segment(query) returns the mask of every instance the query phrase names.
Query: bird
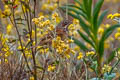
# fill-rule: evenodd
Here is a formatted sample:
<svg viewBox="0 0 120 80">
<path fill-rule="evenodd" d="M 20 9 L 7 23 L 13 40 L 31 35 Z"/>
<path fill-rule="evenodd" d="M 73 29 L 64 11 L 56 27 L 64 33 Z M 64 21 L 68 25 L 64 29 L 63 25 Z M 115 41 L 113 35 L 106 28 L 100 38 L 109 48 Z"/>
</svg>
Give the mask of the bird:
<svg viewBox="0 0 120 80">
<path fill-rule="evenodd" d="M 68 38 L 68 27 L 72 22 L 68 20 L 64 20 L 62 21 L 57 25 L 55 30 L 56 36 L 62 37 L 61 38 L 63 41 L 67 36 Z M 41 38 L 40 43 L 38 44 L 43 45 L 49 45 L 47 44 L 51 45 L 52 41 L 53 37 L 54 39 L 54 34 L 53 36 L 52 32 L 48 32 L 48 33 L 45 37 Z"/>
</svg>

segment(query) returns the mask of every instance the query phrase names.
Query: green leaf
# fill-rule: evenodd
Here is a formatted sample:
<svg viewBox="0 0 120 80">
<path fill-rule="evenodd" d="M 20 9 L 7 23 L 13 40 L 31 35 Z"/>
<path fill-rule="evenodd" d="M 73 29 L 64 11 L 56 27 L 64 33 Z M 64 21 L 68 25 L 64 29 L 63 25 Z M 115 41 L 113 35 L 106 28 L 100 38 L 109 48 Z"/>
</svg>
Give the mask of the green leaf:
<svg viewBox="0 0 120 80">
<path fill-rule="evenodd" d="M 78 32 L 83 39 L 87 42 L 93 47 L 95 48 L 95 47 L 92 41 L 90 40 L 89 40 L 88 36 L 84 35 L 82 32 L 81 33 L 79 29 Z"/>
<path fill-rule="evenodd" d="M 105 16 L 108 12 L 108 10 L 105 10 L 101 15 L 98 20 L 98 25 L 97 26 L 99 27 L 103 20 Z"/>
<path fill-rule="evenodd" d="M 105 40 L 109 37 L 116 28 L 120 27 L 120 25 L 118 24 L 111 26 L 107 29 L 105 30 L 99 42 L 99 50 L 98 51 L 100 56 L 102 57 L 103 56 L 104 48 L 104 44 Z"/>
<path fill-rule="evenodd" d="M 79 46 L 83 51 L 87 51 L 89 49 L 83 44 L 84 43 L 74 38 L 71 39 L 73 39 L 75 44 Z"/>
<path fill-rule="evenodd" d="M 83 12 L 84 13 L 86 12 L 79 6 L 77 6 L 73 4 L 67 4 L 69 5 L 64 5 L 66 6 L 75 8 Z"/>
<path fill-rule="evenodd" d="M 78 0 L 73 0 L 80 5 L 81 5 L 81 2 Z"/>
<path fill-rule="evenodd" d="M 99 13 L 101 8 L 104 1 L 105 0 L 99 0 L 96 4 L 94 9 L 93 12 L 93 19 L 94 29 L 97 34 L 97 22 Z"/>
<path fill-rule="evenodd" d="M 91 13 L 92 9 L 91 11 L 92 7 L 92 0 L 83 0 L 83 7 L 82 7 L 85 12 L 85 14 L 86 14 L 89 21 L 90 21 L 91 17 Z"/>
<path fill-rule="evenodd" d="M 91 17 L 92 5 L 92 0 L 88 0 L 88 13 L 89 13 L 88 17 L 90 18 Z"/>
<path fill-rule="evenodd" d="M 87 13 L 88 5 L 88 0 L 83 0 L 83 4 L 86 11 Z"/>
<path fill-rule="evenodd" d="M 87 18 L 84 12 L 83 14 L 83 11 L 79 10 L 78 10 L 69 6 L 68 7 L 64 6 L 63 6 L 59 8 L 62 8 L 60 9 L 66 10 L 66 7 L 70 13 L 70 11 L 72 11 L 77 14 L 82 16 L 86 19 Z"/>
<path fill-rule="evenodd" d="M 80 18 L 81 17 L 75 14 L 70 13 L 72 12 L 68 12 L 69 15 L 79 20 Z"/>
</svg>

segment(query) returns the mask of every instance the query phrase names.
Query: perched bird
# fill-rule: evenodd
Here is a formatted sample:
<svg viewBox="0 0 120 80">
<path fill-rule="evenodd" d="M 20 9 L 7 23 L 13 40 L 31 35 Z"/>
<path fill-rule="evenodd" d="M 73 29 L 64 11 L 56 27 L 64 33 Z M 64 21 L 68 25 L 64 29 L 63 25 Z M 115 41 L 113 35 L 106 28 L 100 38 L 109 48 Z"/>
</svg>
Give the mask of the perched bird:
<svg viewBox="0 0 120 80">
<path fill-rule="evenodd" d="M 72 22 L 68 20 L 65 20 L 63 21 L 59 24 L 57 25 L 55 30 L 54 30 L 56 34 L 56 36 L 60 36 L 63 41 L 67 36 L 68 38 L 68 28 L 67 30 L 68 27 Z M 45 37 L 41 38 L 40 43 L 40 45 L 45 45 L 49 44 L 49 46 L 52 42 L 52 38 L 53 40 L 54 36 L 52 32 L 49 32 Z"/>
</svg>

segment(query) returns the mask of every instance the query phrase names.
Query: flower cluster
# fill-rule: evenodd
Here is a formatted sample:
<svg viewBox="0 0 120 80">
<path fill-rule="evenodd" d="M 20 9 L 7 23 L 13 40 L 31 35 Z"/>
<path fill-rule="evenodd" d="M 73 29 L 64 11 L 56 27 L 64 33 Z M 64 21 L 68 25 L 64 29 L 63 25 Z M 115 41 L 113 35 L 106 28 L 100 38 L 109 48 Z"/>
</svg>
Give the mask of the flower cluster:
<svg viewBox="0 0 120 80">
<path fill-rule="evenodd" d="M 104 64 L 104 68 L 103 66 L 102 71 L 104 74 L 106 72 L 110 72 L 112 67 L 108 65 Z"/>
<path fill-rule="evenodd" d="M 77 57 L 78 61 L 79 60 L 83 58 L 83 53 L 81 51 Z"/>
<path fill-rule="evenodd" d="M 54 65 L 49 65 L 48 67 L 48 71 L 52 71 L 57 67 Z"/>
<path fill-rule="evenodd" d="M 86 55 L 86 56 L 90 56 L 95 54 L 95 52 L 93 51 L 89 51 L 91 52 L 87 52 Z"/>
<path fill-rule="evenodd" d="M 45 4 L 42 4 L 41 8 L 42 10 L 53 11 L 57 8 L 58 5 L 56 0 L 48 0 L 43 3 Z"/>
<path fill-rule="evenodd" d="M 2 33 L 1 35 L 0 33 L 0 43 L 1 41 L 0 45 L 1 49 L 0 50 L 0 64 L 1 62 L 2 57 L 4 60 L 4 62 L 8 63 L 8 58 L 12 53 L 13 55 L 13 52 L 10 48 L 8 44 L 8 39 L 3 37 Z"/>
<path fill-rule="evenodd" d="M 70 58 L 70 53 L 76 54 L 75 53 L 75 51 L 74 50 L 70 48 L 69 44 L 73 42 L 74 41 L 70 39 L 65 42 L 66 41 L 61 40 L 61 37 L 58 36 L 52 40 L 52 46 L 56 51 L 58 53 L 63 56 L 68 57 L 66 58 Z"/>
<path fill-rule="evenodd" d="M 59 18 L 58 13 L 56 13 L 56 12 L 52 14 L 52 20 L 46 19 L 45 16 L 41 16 L 37 18 L 33 18 L 32 21 L 38 26 L 37 31 L 37 36 L 39 37 L 43 37 L 49 33 L 49 32 L 53 32 L 54 34 L 54 30 L 56 26 L 56 24 L 60 22 Z"/>
<path fill-rule="evenodd" d="M 78 28 L 76 27 L 79 27 L 79 20 L 75 19 L 73 19 L 73 23 L 68 26 L 69 34 L 71 36 L 75 36 L 77 34 L 77 30 Z"/>
<path fill-rule="evenodd" d="M 106 17 L 112 19 L 113 19 L 117 17 L 118 19 L 120 17 L 120 13 L 116 13 L 114 14 L 110 14 Z"/>
</svg>

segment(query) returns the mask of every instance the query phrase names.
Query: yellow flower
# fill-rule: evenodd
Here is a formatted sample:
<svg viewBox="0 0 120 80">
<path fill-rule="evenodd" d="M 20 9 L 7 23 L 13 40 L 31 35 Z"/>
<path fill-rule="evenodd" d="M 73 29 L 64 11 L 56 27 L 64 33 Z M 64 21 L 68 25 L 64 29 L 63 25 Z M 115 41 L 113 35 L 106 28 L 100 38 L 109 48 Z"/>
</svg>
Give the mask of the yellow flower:
<svg viewBox="0 0 120 80">
<path fill-rule="evenodd" d="M 46 20 L 45 23 L 45 25 L 49 25 L 50 24 L 50 20 Z"/>
<path fill-rule="evenodd" d="M 58 17 L 58 13 L 56 11 L 53 15 L 52 13 L 52 19 L 54 20 Z"/>
<path fill-rule="evenodd" d="M 104 32 L 104 28 L 99 28 L 98 32 L 100 35 Z"/>
<path fill-rule="evenodd" d="M 83 54 L 84 53 L 80 52 L 77 58 L 79 60 L 83 58 Z"/>
<path fill-rule="evenodd" d="M 75 41 L 71 39 L 68 39 L 67 42 L 69 43 L 73 43 Z"/>
<path fill-rule="evenodd" d="M 43 16 L 41 16 L 37 19 L 39 19 L 39 21 L 43 21 L 45 17 Z"/>
<path fill-rule="evenodd" d="M 48 4 L 43 4 L 41 8 L 42 10 L 46 10 L 48 8 Z"/>
<path fill-rule="evenodd" d="M 106 17 L 109 19 L 112 19 L 110 18 L 114 15 L 110 14 Z"/>
<path fill-rule="evenodd" d="M 33 75 L 32 78 L 31 76 L 29 80 L 34 80 L 34 79 Z"/>
<path fill-rule="evenodd" d="M 120 32 L 120 28 L 117 28 L 117 31 Z"/>
<path fill-rule="evenodd" d="M 74 55 L 76 52 L 73 50 L 71 50 L 71 53 Z"/>
<path fill-rule="evenodd" d="M 120 17 L 120 14 L 118 13 L 114 13 L 116 14 L 111 15 L 113 14 L 109 14 L 107 17 L 107 18 L 114 19 L 116 17 Z"/>
<path fill-rule="evenodd" d="M 69 59 L 70 57 L 70 55 L 69 54 L 65 54 L 66 58 Z"/>
<path fill-rule="evenodd" d="M 73 33 L 74 29 L 75 31 L 75 26 L 72 24 L 71 23 L 68 27 L 68 30 Z"/>
<path fill-rule="evenodd" d="M 5 59 L 5 63 L 8 63 L 8 59 Z"/>
<path fill-rule="evenodd" d="M 39 22 L 38 18 L 33 18 L 32 21 L 33 22 L 36 24 L 40 23 Z"/>
<path fill-rule="evenodd" d="M 75 46 L 74 49 L 76 51 L 80 51 L 80 48 L 77 46 Z"/>
<path fill-rule="evenodd" d="M 116 13 L 112 16 L 116 17 L 120 17 L 120 14 L 118 13 Z"/>
<path fill-rule="evenodd" d="M 53 11 L 54 10 L 54 6 L 52 5 L 50 5 L 49 8 L 50 11 Z"/>
<path fill-rule="evenodd" d="M 52 71 L 55 70 L 56 66 L 54 65 L 49 65 L 48 67 L 48 71 Z"/>
<path fill-rule="evenodd" d="M 75 19 L 73 19 L 73 24 L 75 24 L 75 25 L 79 24 L 79 20 Z"/>
<path fill-rule="evenodd" d="M 54 6 L 54 9 L 56 9 L 58 5 L 57 4 L 56 2 L 53 6 Z"/>
<path fill-rule="evenodd" d="M 115 39 L 116 39 L 120 40 L 120 32 L 116 32 L 118 33 L 115 33 Z"/>
<path fill-rule="evenodd" d="M 50 24 L 50 27 L 49 25 L 48 30 L 53 31 L 54 29 L 55 28 L 53 24 Z"/>
<path fill-rule="evenodd" d="M 103 73 L 107 72 L 111 72 L 110 71 L 112 67 L 108 65 L 104 64 L 104 68 L 103 66 L 102 71 Z"/>
<path fill-rule="evenodd" d="M 87 52 L 86 55 L 87 56 L 94 55 L 96 53 L 93 51 L 89 51 L 91 52 Z"/>
<path fill-rule="evenodd" d="M 109 28 L 110 26 L 110 24 L 106 24 L 105 27 L 105 28 Z"/>
<path fill-rule="evenodd" d="M 8 24 L 7 27 L 7 34 L 11 34 L 10 33 L 12 29 L 12 25 L 10 24 Z"/>
<path fill-rule="evenodd" d="M 36 31 L 32 30 L 32 38 L 36 37 L 35 36 L 35 32 Z"/>
</svg>

